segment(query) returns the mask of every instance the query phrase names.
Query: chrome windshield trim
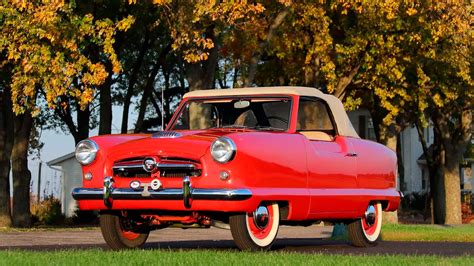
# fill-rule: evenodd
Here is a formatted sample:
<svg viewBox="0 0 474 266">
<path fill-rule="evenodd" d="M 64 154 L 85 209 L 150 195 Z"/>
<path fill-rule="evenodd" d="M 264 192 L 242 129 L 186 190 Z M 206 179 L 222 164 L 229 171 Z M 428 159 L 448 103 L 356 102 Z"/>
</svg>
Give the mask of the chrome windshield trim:
<svg viewBox="0 0 474 266">
<path fill-rule="evenodd" d="M 148 200 L 182 200 L 184 192 L 182 188 L 177 188 L 157 190 L 158 191 L 149 190 L 150 196 L 146 197 L 142 196 L 143 189 L 135 190 L 128 188 L 116 188 L 111 192 L 110 197 L 115 200 L 125 199 Z M 193 188 L 191 191 L 191 198 L 194 200 L 228 200 L 233 201 L 244 200 L 252 197 L 252 192 L 247 189 L 203 189 Z M 103 188 L 76 188 L 72 191 L 72 195 L 75 200 L 84 200 L 103 199 Z"/>
</svg>

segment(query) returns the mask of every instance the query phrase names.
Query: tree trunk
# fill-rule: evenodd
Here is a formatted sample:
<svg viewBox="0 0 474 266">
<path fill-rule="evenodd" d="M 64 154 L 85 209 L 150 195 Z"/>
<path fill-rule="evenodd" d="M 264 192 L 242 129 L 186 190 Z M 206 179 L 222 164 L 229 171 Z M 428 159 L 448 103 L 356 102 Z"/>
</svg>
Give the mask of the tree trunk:
<svg viewBox="0 0 474 266">
<path fill-rule="evenodd" d="M 89 105 L 83 110 L 82 111 L 78 105 L 77 110 L 77 133 L 74 137 L 75 141 L 76 146 L 78 142 L 85 139 L 89 137 L 89 133 L 90 113 L 90 107 Z"/>
<path fill-rule="evenodd" d="M 209 38 L 210 38 L 214 41 L 215 45 L 210 51 L 209 57 L 207 61 L 191 64 L 186 64 L 186 76 L 188 81 L 189 87 L 189 91 L 192 91 L 202 89 L 210 89 L 214 88 L 214 81 L 215 73 L 217 65 L 218 57 L 218 50 L 214 34 L 213 29 L 209 29 L 207 33 Z M 206 123 L 205 117 L 209 117 L 210 109 L 202 106 L 192 105 L 189 112 L 190 125 L 190 129 L 205 128 L 210 127 Z"/>
<path fill-rule="evenodd" d="M 153 68 L 148 78 L 148 80 L 143 91 L 142 97 L 140 102 L 139 113 L 136 124 L 134 132 L 137 133 L 141 132 L 144 130 L 143 125 L 145 114 L 148 104 L 148 100 L 151 96 L 154 89 L 154 85 L 156 77 L 160 68 L 160 64 L 157 62 Z"/>
<path fill-rule="evenodd" d="M 66 108 L 57 108 L 54 110 L 56 115 L 58 116 L 67 127 L 69 131 L 73 137 L 76 145 L 80 141 L 89 137 L 90 108 L 88 105 L 84 110 L 81 110 L 79 104 L 76 104 L 77 112 L 76 110 L 77 125 L 75 124 L 70 106 L 69 107 L 70 101 L 68 100 L 63 100 L 67 104 Z"/>
<path fill-rule="evenodd" d="M 144 89 L 141 101 L 140 102 L 139 114 L 137 120 L 134 132 L 136 133 L 140 132 L 144 130 L 143 123 L 148 102 L 148 100 L 151 96 L 153 92 L 155 86 L 155 80 L 161 66 L 165 67 L 164 66 L 166 62 L 166 58 L 170 51 L 171 51 L 172 47 L 171 43 L 164 47 L 160 53 L 154 66 L 150 74 Z"/>
<path fill-rule="evenodd" d="M 443 113 L 438 110 L 434 111 L 431 117 L 434 127 L 435 142 L 439 144 L 434 147 L 440 150 L 434 150 L 433 154 L 440 156 L 435 165 L 437 170 L 436 174 L 435 187 L 433 192 L 434 216 L 434 222 L 441 224 L 462 224 L 461 211 L 461 198 L 459 168 L 465 150 L 471 139 L 472 111 L 468 105 L 462 111 L 447 113 Z"/>
<path fill-rule="evenodd" d="M 10 183 L 9 179 L 11 166 L 10 161 L 13 143 L 13 116 L 10 96 L 7 89 L 4 89 L 3 93 L 0 93 L 0 227 L 8 227 L 12 225 L 10 198 Z"/>
<path fill-rule="evenodd" d="M 112 99 L 111 94 L 112 78 L 113 72 L 111 63 L 107 61 L 106 67 L 108 74 L 106 79 L 103 84 L 99 86 L 100 104 L 100 110 L 99 115 L 100 119 L 99 130 L 99 135 L 107 134 L 111 134 L 112 126 Z"/>
<path fill-rule="evenodd" d="M 445 202 L 446 198 L 444 186 L 444 178 L 443 178 L 445 170 L 443 165 L 440 163 L 435 171 L 435 175 L 433 179 L 434 183 L 430 186 L 432 197 L 433 210 L 432 215 L 433 215 L 432 220 L 434 224 L 445 224 L 446 220 L 446 206 Z"/>
<path fill-rule="evenodd" d="M 447 163 L 443 177 L 445 193 L 445 224 L 462 224 L 461 198 L 460 182 L 459 169 L 459 164 L 458 160 L 454 160 L 450 163 Z M 446 154 L 448 158 L 453 158 L 457 156 L 454 154 Z"/>
<path fill-rule="evenodd" d="M 445 149 L 445 171 L 443 176 L 446 200 L 445 209 L 446 218 L 445 221 L 446 224 L 462 224 L 461 195 L 459 166 L 463 158 L 463 155 L 465 151 L 472 139 L 472 122 L 473 124 L 472 107 L 466 102 L 464 107 L 460 113 L 456 114 L 457 119 L 453 121 L 452 117 L 444 118 L 448 121 L 455 123 L 455 129 L 453 133 L 452 127 L 444 127 L 444 130 L 450 133 L 447 138 L 443 139 L 443 145 Z M 446 125 L 447 123 L 442 124 Z"/>
<path fill-rule="evenodd" d="M 121 126 L 121 133 L 125 135 L 128 131 L 128 119 L 130 106 L 132 97 L 134 93 L 134 88 L 136 83 L 138 79 L 138 75 L 144 59 L 146 53 L 153 42 L 149 42 L 149 33 L 148 30 L 145 34 L 144 40 L 142 45 L 138 56 L 132 68 L 131 73 L 129 77 L 129 81 L 127 90 L 123 104 L 123 110 Z"/>
<path fill-rule="evenodd" d="M 189 90 L 192 91 L 202 89 L 210 89 L 213 87 L 214 75 L 217 63 L 217 50 L 216 53 L 216 60 L 212 60 L 213 52 L 211 52 L 211 55 L 207 62 L 203 63 L 204 66 L 199 66 L 200 64 L 187 65 L 187 77 L 189 85 Z M 189 111 L 190 129 L 201 129 L 211 127 L 208 123 L 208 118 L 211 111 L 209 107 L 205 107 L 201 105 L 191 105 Z M 215 61 L 215 64 L 210 64 Z"/>
<path fill-rule="evenodd" d="M 391 132 L 387 134 L 387 128 L 385 127 L 384 129 L 380 131 L 383 142 L 381 143 L 383 144 L 387 147 L 391 149 L 395 152 L 397 151 L 397 144 L 398 134 L 395 133 L 397 132 Z M 395 212 L 383 212 L 383 223 L 386 224 L 398 224 L 398 211 L 393 211 Z M 396 180 L 397 187 L 398 189 L 399 183 L 398 176 L 395 176 Z"/>
<path fill-rule="evenodd" d="M 376 127 L 377 137 L 377 141 L 390 149 L 395 152 L 397 152 L 397 145 L 399 130 L 395 125 L 386 126 L 385 124 L 377 119 L 373 119 L 374 123 L 374 127 Z M 393 212 L 383 212 L 383 223 L 388 224 L 398 224 L 398 210 Z M 397 175 L 395 178 L 397 189 L 399 189 L 399 178 Z M 397 164 L 400 164 L 403 162 L 397 160 Z"/>
<path fill-rule="evenodd" d="M 248 70 L 248 74 L 244 81 L 244 87 L 248 87 L 252 85 L 254 81 L 257 70 L 258 63 L 262 55 L 263 51 L 268 44 L 273 38 L 277 29 L 283 22 L 285 18 L 289 12 L 289 8 L 287 7 L 282 9 L 275 18 L 269 26 L 267 32 L 266 38 L 259 42 L 259 47 L 250 60 Z"/>
<path fill-rule="evenodd" d="M 31 227 L 30 212 L 30 187 L 31 173 L 28 168 L 28 151 L 30 134 L 32 129 L 33 119 L 30 112 L 23 114 L 14 118 L 14 132 L 15 136 L 13 146 L 11 159 L 12 161 L 13 183 L 13 206 L 12 210 L 13 226 L 18 227 Z"/>
</svg>

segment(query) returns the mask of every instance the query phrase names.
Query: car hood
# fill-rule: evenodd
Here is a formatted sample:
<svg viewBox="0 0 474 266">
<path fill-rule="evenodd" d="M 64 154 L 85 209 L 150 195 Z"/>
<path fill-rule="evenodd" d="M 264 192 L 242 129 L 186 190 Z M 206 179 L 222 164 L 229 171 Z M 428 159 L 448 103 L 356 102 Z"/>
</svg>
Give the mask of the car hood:
<svg viewBox="0 0 474 266">
<path fill-rule="evenodd" d="M 166 131 L 148 135 L 144 135 L 140 138 L 135 138 L 113 146 L 107 149 L 108 159 L 114 161 L 126 158 L 152 156 L 185 158 L 198 161 L 207 151 L 213 141 L 219 137 L 233 133 L 233 131 L 221 130 L 202 130 L 198 131 L 176 131 L 172 132 Z"/>
</svg>

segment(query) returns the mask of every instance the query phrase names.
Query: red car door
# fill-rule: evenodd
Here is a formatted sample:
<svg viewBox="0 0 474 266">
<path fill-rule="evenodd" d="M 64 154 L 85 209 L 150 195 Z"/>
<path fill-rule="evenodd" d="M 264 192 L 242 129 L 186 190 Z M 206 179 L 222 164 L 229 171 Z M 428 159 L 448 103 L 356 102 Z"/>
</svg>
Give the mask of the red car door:
<svg viewBox="0 0 474 266">
<path fill-rule="evenodd" d="M 328 214 L 333 213 L 335 218 L 343 217 L 354 212 L 354 190 L 357 189 L 357 170 L 356 155 L 350 138 L 337 136 L 337 130 L 331 113 L 326 103 L 320 99 L 301 97 L 299 105 L 297 131 L 307 138 L 306 146 L 307 158 L 308 180 L 308 187 L 311 196 L 310 211 L 309 218 L 328 217 Z"/>
<path fill-rule="evenodd" d="M 310 146 L 307 150 L 308 180 L 308 187 L 311 195 L 310 214 L 325 215 L 329 213 L 339 213 L 338 217 L 344 213 L 350 214 L 354 212 L 354 190 L 357 189 L 357 166 L 355 154 L 353 150 L 352 143 L 343 137 L 338 136 L 332 141 L 310 140 Z"/>
</svg>

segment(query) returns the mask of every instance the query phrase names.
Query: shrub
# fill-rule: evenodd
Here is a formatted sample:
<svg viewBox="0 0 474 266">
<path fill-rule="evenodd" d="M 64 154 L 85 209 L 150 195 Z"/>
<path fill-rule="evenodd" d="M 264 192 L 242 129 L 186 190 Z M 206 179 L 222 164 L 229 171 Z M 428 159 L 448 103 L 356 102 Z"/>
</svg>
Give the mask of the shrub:
<svg viewBox="0 0 474 266">
<path fill-rule="evenodd" d="M 462 222 L 467 224 L 474 220 L 474 215 L 473 210 L 474 208 L 473 195 L 472 191 L 467 190 L 463 190 L 461 196 L 462 194 L 461 198 L 462 206 L 461 204 L 462 212 Z"/>
<path fill-rule="evenodd" d="M 425 210 L 425 209 L 427 202 L 428 193 L 426 192 L 414 192 L 405 195 L 401 202 L 401 207 L 405 210 L 416 210 L 421 211 Z"/>
<path fill-rule="evenodd" d="M 81 211 L 78 209 L 76 209 L 74 215 L 71 220 L 72 224 L 79 225 L 95 225 L 99 223 L 98 218 L 98 212 L 96 211 Z"/>
<path fill-rule="evenodd" d="M 39 203 L 33 203 L 31 206 L 32 220 L 40 224 L 45 225 L 55 225 L 60 224 L 64 221 L 64 217 L 61 211 L 61 203 L 59 199 L 52 197 L 54 196 L 49 196 Z"/>
</svg>

